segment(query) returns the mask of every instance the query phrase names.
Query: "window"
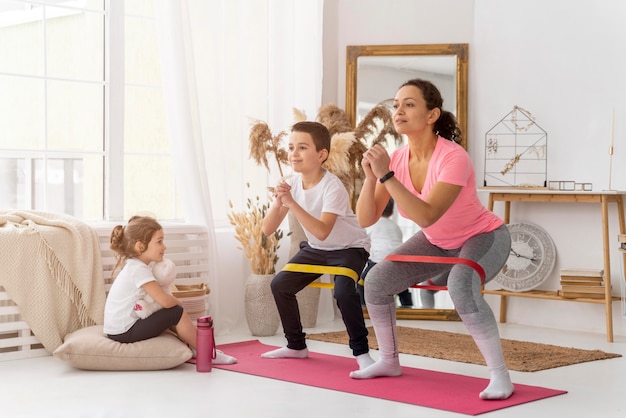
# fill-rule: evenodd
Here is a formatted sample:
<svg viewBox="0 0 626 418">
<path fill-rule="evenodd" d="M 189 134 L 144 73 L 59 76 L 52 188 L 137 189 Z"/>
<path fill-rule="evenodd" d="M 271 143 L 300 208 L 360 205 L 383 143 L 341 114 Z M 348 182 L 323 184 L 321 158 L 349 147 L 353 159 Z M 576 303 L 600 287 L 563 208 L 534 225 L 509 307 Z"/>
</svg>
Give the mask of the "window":
<svg viewBox="0 0 626 418">
<path fill-rule="evenodd" d="M 161 219 L 177 219 L 180 208 L 176 194 L 162 99 L 153 0 L 134 0 L 130 2 L 95 0 L 64 1 L 60 0 L 35 1 L 0 0 L 0 89 L 3 93 L 0 97 L 0 208 L 31 209 L 65 213 L 90 221 L 127 219 L 136 212 L 149 212 Z"/>
<path fill-rule="evenodd" d="M 181 149 L 182 138 L 166 122 L 157 37 L 155 8 L 156 0 L 0 0 L 0 199 L 0 208 L 31 209 L 66 213 L 88 221 L 124 221 L 138 212 L 149 213 L 164 221 L 184 219 L 183 208 L 194 214 L 208 199 L 196 190 L 186 190 L 188 175 L 176 185 L 173 152 Z M 265 195 L 268 178 L 265 168 L 254 165 L 248 157 L 249 126 L 252 120 L 266 120 L 276 133 L 290 126 L 294 107 L 314 116 L 319 105 L 321 86 L 321 22 L 322 0 L 290 2 L 267 0 L 195 0 L 178 3 L 183 9 L 185 41 L 187 61 L 185 73 L 192 74 L 189 95 L 195 106 L 190 112 L 196 141 L 193 152 L 204 159 L 206 180 L 200 172 L 196 175 L 209 183 L 212 217 L 227 226 L 228 201 L 242 208 L 248 195 L 245 184 L 250 183 L 254 194 Z M 178 191 L 185 191 L 185 197 L 202 195 L 196 201 L 183 203 Z"/>
<path fill-rule="evenodd" d="M 179 219 L 183 217 L 175 188 L 173 166 L 163 101 L 155 16 L 153 0 L 135 0 L 125 2 L 124 35 L 124 137 L 123 158 L 124 163 L 123 192 L 117 197 L 124 202 L 124 220 L 137 213 L 148 211 L 159 219 Z"/>
</svg>

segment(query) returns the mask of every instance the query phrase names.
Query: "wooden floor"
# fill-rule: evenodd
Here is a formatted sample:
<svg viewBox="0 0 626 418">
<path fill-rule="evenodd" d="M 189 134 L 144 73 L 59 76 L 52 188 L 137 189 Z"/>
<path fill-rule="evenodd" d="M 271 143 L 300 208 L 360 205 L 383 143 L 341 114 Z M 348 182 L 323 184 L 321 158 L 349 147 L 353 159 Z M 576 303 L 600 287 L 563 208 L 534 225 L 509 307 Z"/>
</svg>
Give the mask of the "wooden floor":
<svg viewBox="0 0 626 418">
<path fill-rule="evenodd" d="M 194 367 L 186 364 L 173 370 L 150 372 L 92 372 L 76 370 L 52 356 L 0 362 L 0 416 L 9 418 L 24 417 L 100 417 L 127 418 L 186 417 L 264 417 L 278 418 L 339 417 L 377 418 L 460 417 L 459 414 L 293 384 L 215 369 L 209 374 L 196 373 Z M 580 418 L 599 417 L 626 417 L 626 358 L 587 363 L 531 373 L 511 372 L 514 382 L 566 390 L 568 394 L 505 409 L 480 416 L 489 417 L 557 417 Z M 502 338 L 539 342 L 586 349 L 598 349 L 626 355 L 626 337 L 616 336 L 614 343 L 606 343 L 604 334 L 589 334 L 504 324 L 500 324 Z M 401 354 L 402 365 L 487 378 L 486 367 Z M 399 321 L 400 325 L 465 332 L 462 323 L 433 321 Z M 309 340 L 309 350 L 350 357 L 350 350 L 345 346 Z M 243 324 L 237 332 L 218 336 L 218 344 L 253 339 Z M 344 327 L 340 319 L 306 330 L 310 333 L 340 330 Z M 258 339 L 267 344 L 284 345 L 282 330 L 276 336 Z"/>
</svg>

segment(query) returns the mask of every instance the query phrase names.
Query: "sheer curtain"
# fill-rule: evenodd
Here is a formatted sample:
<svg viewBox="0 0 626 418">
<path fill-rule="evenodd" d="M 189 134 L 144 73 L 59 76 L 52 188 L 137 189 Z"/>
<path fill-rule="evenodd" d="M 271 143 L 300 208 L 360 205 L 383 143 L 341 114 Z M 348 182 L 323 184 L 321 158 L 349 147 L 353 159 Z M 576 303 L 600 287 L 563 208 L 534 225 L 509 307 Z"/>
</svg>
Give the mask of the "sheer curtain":
<svg viewBox="0 0 626 418">
<path fill-rule="evenodd" d="M 240 250 L 232 247 L 233 254 L 226 254 L 222 240 L 217 251 L 215 227 L 228 227 L 226 220 L 229 200 L 240 206 L 251 193 L 264 197 L 269 177 L 264 168 L 256 166 L 249 158 L 248 135 L 251 121 L 265 120 L 276 134 L 293 123 L 293 107 L 303 110 L 310 118 L 314 117 L 321 103 L 322 81 L 322 26 L 323 0 L 258 0 L 156 0 L 156 11 L 161 69 L 168 127 L 178 186 L 184 205 L 187 223 L 207 225 L 212 234 L 211 241 L 210 301 L 212 314 L 217 317 L 222 330 L 235 326 L 243 317 L 243 284 L 249 273 L 249 267 Z M 227 262 L 234 257 L 238 262 Z"/>
</svg>

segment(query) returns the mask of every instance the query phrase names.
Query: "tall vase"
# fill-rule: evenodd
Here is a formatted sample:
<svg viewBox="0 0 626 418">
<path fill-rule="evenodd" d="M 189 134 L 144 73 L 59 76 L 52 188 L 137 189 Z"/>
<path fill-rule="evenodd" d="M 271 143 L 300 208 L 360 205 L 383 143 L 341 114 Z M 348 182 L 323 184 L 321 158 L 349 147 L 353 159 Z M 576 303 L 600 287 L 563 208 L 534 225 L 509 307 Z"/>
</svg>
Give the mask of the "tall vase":
<svg viewBox="0 0 626 418">
<path fill-rule="evenodd" d="M 271 336 L 275 335 L 280 324 L 280 318 L 278 312 L 270 287 L 270 283 L 274 276 L 273 274 L 262 275 L 258 274 L 251 274 L 248 278 L 245 284 L 245 289 L 244 298 L 246 321 L 253 336 Z"/>
<path fill-rule="evenodd" d="M 320 292 L 320 288 L 306 287 L 296 294 L 303 328 L 311 328 L 316 326 L 319 307 Z M 306 236 L 301 226 L 295 217 L 289 211 L 288 216 L 289 228 L 291 232 L 290 239 L 290 249 L 289 258 L 293 257 L 299 250 L 300 242 L 307 240 Z"/>
</svg>

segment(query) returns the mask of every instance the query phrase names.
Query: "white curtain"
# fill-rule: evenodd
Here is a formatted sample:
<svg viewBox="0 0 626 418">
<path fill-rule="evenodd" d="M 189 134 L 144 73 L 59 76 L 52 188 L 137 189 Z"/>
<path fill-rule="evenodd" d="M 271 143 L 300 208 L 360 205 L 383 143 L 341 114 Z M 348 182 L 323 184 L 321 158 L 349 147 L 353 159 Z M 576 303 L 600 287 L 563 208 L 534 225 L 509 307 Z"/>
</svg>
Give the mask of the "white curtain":
<svg viewBox="0 0 626 418">
<path fill-rule="evenodd" d="M 262 197 L 269 182 L 265 168 L 258 167 L 249 159 L 248 138 L 250 123 L 255 120 L 265 120 L 275 132 L 287 129 L 293 122 L 293 108 L 303 109 L 310 118 L 314 117 L 321 104 L 322 80 L 322 28 L 323 0 L 210 0 L 156 0 L 156 15 L 163 88 L 178 187 L 183 198 L 187 223 L 206 224 L 213 233 L 216 227 L 228 227 L 225 221 L 230 201 L 240 205 L 250 194 L 245 185 L 250 183 L 252 192 Z M 210 245 L 213 250 L 209 284 L 211 311 L 220 325 L 218 332 L 234 327 L 243 317 L 243 283 L 250 270 L 242 251 L 232 247 L 233 254 L 225 254 L 222 240 L 218 251 L 214 233 Z M 235 256 L 240 262 L 227 262 Z"/>
</svg>

